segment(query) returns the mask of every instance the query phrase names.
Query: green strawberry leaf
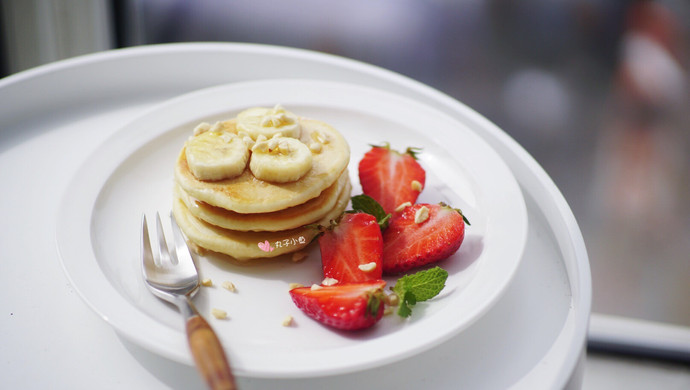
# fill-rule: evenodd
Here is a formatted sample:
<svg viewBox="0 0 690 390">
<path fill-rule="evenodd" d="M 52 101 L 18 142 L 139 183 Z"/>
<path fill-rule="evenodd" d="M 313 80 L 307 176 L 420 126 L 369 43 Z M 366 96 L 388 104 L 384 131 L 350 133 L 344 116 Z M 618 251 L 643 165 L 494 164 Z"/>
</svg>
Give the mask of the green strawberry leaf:
<svg viewBox="0 0 690 390">
<path fill-rule="evenodd" d="M 381 145 L 370 144 L 368 145 L 374 148 L 382 148 L 389 149 L 390 147 L 390 143 L 388 142 L 383 142 L 383 144 Z"/>
<path fill-rule="evenodd" d="M 364 212 L 375 217 L 382 231 L 387 228 L 391 215 L 385 212 L 383 208 L 376 200 L 365 194 L 352 196 L 351 200 L 354 211 Z"/>
<path fill-rule="evenodd" d="M 398 310 L 398 314 L 402 317 L 407 317 L 411 315 L 411 307 L 418 302 L 425 301 L 438 295 L 444 287 L 448 276 L 448 272 L 438 266 L 431 269 L 420 271 L 414 274 L 404 276 L 398 280 L 392 289 L 399 299 L 400 303 Z"/>
<path fill-rule="evenodd" d="M 446 207 L 451 208 L 460 214 L 464 222 L 469 226 L 471 226 L 471 225 L 470 221 L 466 218 L 464 214 L 460 208 L 453 208 L 445 203 L 444 202 L 440 202 L 439 205 L 443 206 L 441 207 Z"/>
<path fill-rule="evenodd" d="M 367 302 L 367 308 L 365 313 L 368 316 L 376 317 L 377 314 L 380 306 L 382 303 L 381 297 L 379 292 L 379 294 L 372 294 L 369 298 Z"/>
<path fill-rule="evenodd" d="M 422 148 L 414 147 L 408 147 L 405 152 L 407 154 L 411 156 L 414 160 L 418 160 L 417 154 L 418 155 L 422 150 Z"/>
</svg>

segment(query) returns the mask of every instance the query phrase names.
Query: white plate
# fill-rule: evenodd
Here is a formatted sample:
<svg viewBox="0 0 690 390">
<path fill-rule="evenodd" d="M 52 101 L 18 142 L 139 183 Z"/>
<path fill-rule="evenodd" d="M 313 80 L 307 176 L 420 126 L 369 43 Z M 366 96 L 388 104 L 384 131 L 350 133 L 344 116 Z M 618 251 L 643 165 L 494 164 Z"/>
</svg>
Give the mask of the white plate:
<svg viewBox="0 0 690 390">
<path fill-rule="evenodd" d="M 486 312 L 499 298 L 518 268 L 527 235 L 527 212 L 519 186 L 502 159 L 469 128 L 429 106 L 379 90 L 333 82 L 294 79 L 237 83 L 201 90 L 164 103 L 128 124 L 96 150 L 78 171 L 62 201 L 56 229 L 58 246 L 63 266 L 77 291 L 87 303 L 120 333 L 141 346 L 176 361 L 192 364 L 181 319 L 177 312 L 151 295 L 142 283 L 139 255 L 139 226 L 141 214 L 159 211 L 166 214 L 170 211 L 174 160 L 196 123 L 230 118 L 248 106 L 271 106 L 279 102 L 297 114 L 316 118 L 334 125 L 347 138 L 352 151 L 350 169 L 354 195 L 361 191 L 356 174 L 357 164 L 370 145 L 388 141 L 399 151 L 411 145 L 424 148 L 419 160 L 427 172 L 427 184 L 419 202 L 445 202 L 462 209 L 472 224 L 466 231 L 465 241 L 457 254 L 439 264 L 450 273 L 445 290 L 434 300 L 418 304 L 409 320 L 388 316 L 370 330 L 352 333 L 333 331 L 307 318 L 293 305 L 287 292 L 289 282 L 309 284 L 322 280 L 318 250 L 314 245 L 307 260 L 298 264 L 278 259 L 250 265 L 225 262 L 216 257 L 197 258 L 201 275 L 213 279 L 215 287 L 201 289 L 195 301 L 217 332 L 238 375 L 258 377 L 311 377 L 356 371 L 399 360 L 432 347 L 458 333 Z M 212 307 L 227 310 L 230 318 L 221 322 L 207 315 Z M 219 285 L 227 279 L 238 287 L 234 294 Z M 295 326 L 283 327 L 280 323 L 288 315 L 295 317 Z"/>
</svg>

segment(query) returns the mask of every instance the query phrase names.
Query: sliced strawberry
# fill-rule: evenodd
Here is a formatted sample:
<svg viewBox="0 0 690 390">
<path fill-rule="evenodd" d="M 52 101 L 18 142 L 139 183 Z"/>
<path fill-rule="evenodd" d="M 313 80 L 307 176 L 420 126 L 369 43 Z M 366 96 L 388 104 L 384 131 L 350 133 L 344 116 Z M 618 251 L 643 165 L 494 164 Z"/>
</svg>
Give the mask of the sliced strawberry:
<svg viewBox="0 0 690 390">
<path fill-rule="evenodd" d="M 415 203 L 425 183 L 425 171 L 416 160 L 414 148 L 408 148 L 404 154 L 391 150 L 387 144 L 383 146 L 376 146 L 366 153 L 359 164 L 359 179 L 364 193 L 379 202 L 387 213 L 391 213 L 400 205 L 406 202 Z"/>
<path fill-rule="evenodd" d="M 373 326 L 382 316 L 384 308 L 384 289 L 386 282 L 382 280 L 359 283 L 348 283 L 331 286 L 305 287 L 300 287 L 290 290 L 291 297 L 296 306 L 310 317 L 323 324 L 336 328 L 346 330 L 354 330 L 367 328 Z"/>
<path fill-rule="evenodd" d="M 383 274 L 393 274 L 401 272 L 445 259 L 456 252 L 463 242 L 465 230 L 465 223 L 464 218 L 460 211 L 443 204 L 418 204 L 408 207 L 392 216 L 389 226 L 383 235 L 384 242 L 383 257 Z M 423 218 L 424 208 L 428 209 L 428 218 Z"/>
<path fill-rule="evenodd" d="M 375 217 L 365 213 L 345 213 L 340 220 L 325 230 L 318 240 L 320 248 L 324 277 L 335 279 L 340 283 L 359 282 L 382 279 L 382 257 L 383 243 L 381 229 Z"/>
</svg>

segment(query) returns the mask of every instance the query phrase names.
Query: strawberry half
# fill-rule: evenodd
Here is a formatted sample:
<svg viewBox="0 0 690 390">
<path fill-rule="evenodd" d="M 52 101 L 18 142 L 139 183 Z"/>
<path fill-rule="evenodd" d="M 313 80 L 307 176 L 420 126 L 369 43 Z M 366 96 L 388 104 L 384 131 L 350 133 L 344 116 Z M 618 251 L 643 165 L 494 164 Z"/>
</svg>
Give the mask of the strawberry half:
<svg viewBox="0 0 690 390">
<path fill-rule="evenodd" d="M 384 209 L 387 213 L 391 213 L 400 205 L 406 202 L 415 203 L 425 184 L 425 171 L 416 160 L 414 148 L 409 148 L 402 154 L 393 150 L 387 144 L 383 146 L 375 146 L 365 154 L 358 166 L 360 182 L 363 192 L 376 200 Z"/>
<path fill-rule="evenodd" d="M 367 328 L 372 326 L 382 318 L 384 307 L 384 296 L 383 289 L 386 283 L 382 280 L 359 283 L 348 283 L 331 286 L 307 287 L 300 287 L 290 290 L 290 294 L 293 301 L 306 315 L 319 322 L 328 326 L 344 330 L 354 330 Z"/>
<path fill-rule="evenodd" d="M 359 282 L 382 279 L 382 261 L 383 241 L 380 227 L 375 217 L 369 214 L 358 212 L 360 213 L 344 213 L 340 220 L 325 228 L 323 233 L 318 240 L 320 248 L 324 277 L 336 279 L 338 283 Z"/>
<path fill-rule="evenodd" d="M 383 252 L 383 273 L 392 274 L 404 272 L 408 270 L 445 259 L 455 253 L 463 242 L 465 230 L 465 220 L 460 211 L 443 204 L 418 204 L 408 207 L 392 216 L 388 228 L 383 234 L 384 245 Z M 423 216 L 428 211 L 426 218 Z"/>
</svg>

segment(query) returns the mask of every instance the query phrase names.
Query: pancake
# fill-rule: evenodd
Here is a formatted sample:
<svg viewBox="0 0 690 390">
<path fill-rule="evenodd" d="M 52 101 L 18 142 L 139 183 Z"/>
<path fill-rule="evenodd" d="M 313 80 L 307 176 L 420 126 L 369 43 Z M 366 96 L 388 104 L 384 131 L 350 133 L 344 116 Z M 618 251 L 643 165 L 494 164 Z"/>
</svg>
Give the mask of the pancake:
<svg viewBox="0 0 690 390">
<path fill-rule="evenodd" d="M 302 204 L 282 210 L 266 213 L 243 214 L 217 207 L 195 199 L 184 192 L 180 187 L 176 185 L 174 191 L 175 196 L 182 200 L 191 214 L 197 218 L 214 225 L 231 230 L 244 231 L 278 231 L 291 229 L 315 222 L 324 217 L 335 206 L 340 194 L 349 183 L 349 172 L 345 169 L 336 182 L 325 190 L 318 196 Z"/>
<path fill-rule="evenodd" d="M 318 234 L 318 230 L 311 226 L 306 226 L 278 232 L 244 232 L 225 229 L 212 225 L 193 216 L 182 200 L 174 196 L 173 205 L 173 214 L 178 224 L 190 242 L 204 249 L 228 255 L 242 261 L 259 258 L 270 258 L 304 249 Z M 350 199 L 351 186 L 348 179 L 345 187 L 339 196 L 334 208 L 317 222 L 322 225 L 328 225 L 332 219 L 339 217 L 345 211 Z"/>
<path fill-rule="evenodd" d="M 245 214 L 274 212 L 298 205 L 316 197 L 327 188 L 331 186 L 346 168 L 350 157 L 350 150 L 346 141 L 339 132 L 326 123 L 311 119 L 299 119 L 302 126 L 300 140 L 307 145 L 315 141 L 320 133 L 328 141 L 322 144 L 322 151 L 313 154 L 312 167 L 306 174 L 297 181 L 285 183 L 273 183 L 260 180 L 254 177 L 248 167 L 238 177 L 217 181 L 203 181 L 196 178 L 191 172 L 187 163 L 184 148 L 180 152 L 175 168 L 175 179 L 182 189 L 191 196 L 210 205 Z M 233 121 L 227 121 L 222 124 L 227 127 L 233 127 Z"/>
</svg>

